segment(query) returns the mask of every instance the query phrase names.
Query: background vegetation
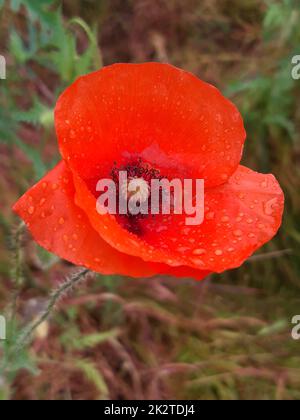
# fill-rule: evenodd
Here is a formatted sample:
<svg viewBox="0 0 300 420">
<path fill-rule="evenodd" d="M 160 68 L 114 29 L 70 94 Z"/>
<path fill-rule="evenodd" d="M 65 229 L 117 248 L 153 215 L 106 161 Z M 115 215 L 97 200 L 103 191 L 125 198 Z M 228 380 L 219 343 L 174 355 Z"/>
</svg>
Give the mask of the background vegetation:
<svg viewBox="0 0 300 420">
<path fill-rule="evenodd" d="M 300 343 L 291 339 L 291 317 L 300 313 L 300 216 L 300 189 L 299 98 L 300 82 L 291 78 L 291 57 L 300 52 L 300 7 L 297 0 L 83 0 L 0 0 L 0 53 L 7 58 L 7 81 L 0 80 L 0 239 L 0 312 L 9 318 L 8 340 L 0 343 L 0 399 L 187 399 L 300 399 Z M 125 278 L 90 276 L 89 280 L 64 298 L 50 321 L 45 322 L 36 330 L 32 342 L 18 353 L 12 351 L 22 328 L 43 309 L 50 290 L 72 271 L 72 267 L 41 250 L 19 226 L 19 222 L 11 211 L 11 204 L 59 159 L 53 125 L 53 108 L 58 94 L 79 75 L 115 62 L 138 62 L 147 60 L 167 61 L 194 72 L 204 79 L 216 85 L 238 105 L 245 119 L 248 135 L 244 162 L 253 169 L 275 173 L 286 193 L 286 208 L 283 226 L 278 236 L 240 268 L 198 283 L 188 279 L 181 281 L 170 278 L 137 281 Z"/>
</svg>

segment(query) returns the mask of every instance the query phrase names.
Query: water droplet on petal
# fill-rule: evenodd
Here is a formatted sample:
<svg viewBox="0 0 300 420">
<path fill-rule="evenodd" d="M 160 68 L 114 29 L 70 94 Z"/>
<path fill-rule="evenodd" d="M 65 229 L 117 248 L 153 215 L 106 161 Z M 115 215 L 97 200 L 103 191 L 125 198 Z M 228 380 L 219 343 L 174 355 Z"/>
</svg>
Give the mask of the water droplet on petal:
<svg viewBox="0 0 300 420">
<path fill-rule="evenodd" d="M 195 249 L 193 252 L 194 255 L 202 255 L 206 253 L 206 250 L 204 249 Z"/>
<path fill-rule="evenodd" d="M 178 252 L 183 253 L 187 252 L 188 250 L 189 252 L 189 248 L 185 247 L 179 247 L 178 250 Z"/>
<path fill-rule="evenodd" d="M 272 215 L 274 211 L 274 207 L 277 203 L 277 198 L 274 198 L 268 201 L 264 204 L 264 211 L 266 215 Z"/>
<path fill-rule="evenodd" d="M 267 188 L 268 184 L 267 181 L 263 181 L 261 184 L 262 189 L 263 188 Z"/>
<path fill-rule="evenodd" d="M 236 230 L 233 232 L 234 236 L 239 237 L 243 235 L 243 232 L 242 231 L 238 229 L 239 230 Z"/>
<path fill-rule="evenodd" d="M 59 220 L 59 224 L 62 225 L 65 223 L 65 220 L 62 216 Z"/>
<path fill-rule="evenodd" d="M 203 266 L 204 264 L 202 260 L 197 258 L 192 258 L 191 260 L 195 265 L 199 266 Z"/>
<path fill-rule="evenodd" d="M 219 256 L 223 255 L 223 251 L 221 250 L 216 250 L 215 253 L 215 255 Z"/>
<path fill-rule="evenodd" d="M 213 212 L 209 212 L 208 214 L 207 212 L 206 219 L 209 220 L 213 220 L 215 216 L 215 213 Z"/>
<path fill-rule="evenodd" d="M 34 206 L 30 206 L 28 210 L 28 213 L 31 215 L 33 215 L 35 211 L 35 210 Z"/>
<path fill-rule="evenodd" d="M 186 228 L 182 230 L 182 233 L 185 235 L 189 235 L 189 234 L 191 230 L 190 228 Z"/>
</svg>

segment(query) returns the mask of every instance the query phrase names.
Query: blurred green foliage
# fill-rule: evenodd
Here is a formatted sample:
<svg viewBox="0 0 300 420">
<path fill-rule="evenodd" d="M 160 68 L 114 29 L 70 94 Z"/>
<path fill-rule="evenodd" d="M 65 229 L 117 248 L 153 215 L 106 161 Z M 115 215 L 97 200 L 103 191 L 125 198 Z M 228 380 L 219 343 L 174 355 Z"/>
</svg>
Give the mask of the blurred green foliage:
<svg viewBox="0 0 300 420">
<path fill-rule="evenodd" d="M 12 1 L 3 12 L 7 15 L 9 22 L 9 50 L 13 63 L 13 71 L 8 71 L 8 80 L 13 83 L 13 93 L 10 86 L 1 86 L 2 92 L 0 100 L 0 108 L 5 111 L 0 113 L 0 142 L 4 142 L 11 146 L 15 144 L 21 149 L 32 163 L 35 171 L 36 179 L 40 179 L 48 167 L 54 166 L 52 161 L 47 165 L 43 160 L 40 150 L 21 141 L 18 135 L 19 122 L 38 125 L 47 130 L 53 127 L 53 112 L 54 100 L 61 90 L 81 75 L 101 67 L 102 61 L 97 41 L 97 30 L 95 24 L 92 29 L 79 16 L 65 21 L 62 14 L 60 5 L 50 9 L 56 3 L 51 0 L 36 1 Z M 25 87 L 19 74 L 25 68 L 29 80 L 39 80 L 41 71 L 45 69 L 51 72 L 61 81 L 57 87 L 50 105 L 45 103 L 36 94 L 31 95 L 31 103 L 26 105 L 27 110 L 20 110 L 19 98 L 23 93 Z M 15 29 L 14 16 L 22 9 L 26 15 L 26 40 L 24 34 Z M 87 41 L 83 52 L 78 53 L 76 31 L 78 28 L 85 36 Z M 30 62 L 30 69 L 26 66 Z M 38 65 L 37 71 L 34 66 Z"/>
</svg>

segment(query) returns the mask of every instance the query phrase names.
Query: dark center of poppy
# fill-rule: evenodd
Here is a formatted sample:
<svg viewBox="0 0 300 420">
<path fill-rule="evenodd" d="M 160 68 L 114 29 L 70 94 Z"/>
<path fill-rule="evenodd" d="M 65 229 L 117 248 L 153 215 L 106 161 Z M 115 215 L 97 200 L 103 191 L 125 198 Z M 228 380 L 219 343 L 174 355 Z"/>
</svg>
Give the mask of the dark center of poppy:
<svg viewBox="0 0 300 420">
<path fill-rule="evenodd" d="M 151 216 L 151 182 L 153 179 L 162 180 L 163 178 L 159 169 L 151 167 L 151 165 L 143 161 L 139 158 L 123 166 L 119 166 L 115 163 L 111 172 L 111 177 L 115 183 L 117 190 L 117 197 L 118 202 L 122 196 L 126 196 L 129 201 L 133 196 L 136 203 L 148 206 L 148 210 L 147 214 L 140 213 L 136 215 L 132 215 L 129 210 L 126 215 L 117 214 L 117 219 L 120 224 L 129 231 L 138 235 L 142 235 L 142 225 L 141 220 Z M 127 182 L 120 182 L 120 172 L 126 172 L 127 176 Z M 119 208 L 119 201 L 118 204 L 117 208 Z"/>
</svg>

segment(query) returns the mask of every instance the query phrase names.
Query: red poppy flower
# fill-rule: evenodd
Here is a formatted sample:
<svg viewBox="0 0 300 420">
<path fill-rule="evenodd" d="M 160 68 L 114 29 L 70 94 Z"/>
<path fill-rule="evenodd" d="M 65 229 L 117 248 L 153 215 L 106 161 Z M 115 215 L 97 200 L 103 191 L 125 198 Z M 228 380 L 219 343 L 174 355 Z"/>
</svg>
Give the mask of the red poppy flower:
<svg viewBox="0 0 300 420">
<path fill-rule="evenodd" d="M 211 272 L 219 272 L 240 266 L 251 254 L 275 235 L 281 223 L 284 201 L 283 193 L 273 175 L 263 175 L 239 165 L 246 136 L 241 116 L 235 106 L 220 94 L 216 88 L 200 80 L 191 74 L 166 64 L 148 63 L 144 64 L 117 64 L 80 78 L 62 94 L 58 101 L 55 112 L 55 121 L 62 161 L 18 201 L 14 209 L 26 223 L 36 241 L 43 247 L 65 259 L 104 274 L 119 274 L 137 277 L 149 277 L 159 273 L 201 279 Z M 142 177 L 154 178 L 205 179 L 205 220 L 199 226 L 186 226 L 184 215 L 177 214 L 136 217 L 106 214 L 100 215 L 96 209 L 95 185 L 100 178 L 113 178 L 122 167 Z"/>
</svg>

